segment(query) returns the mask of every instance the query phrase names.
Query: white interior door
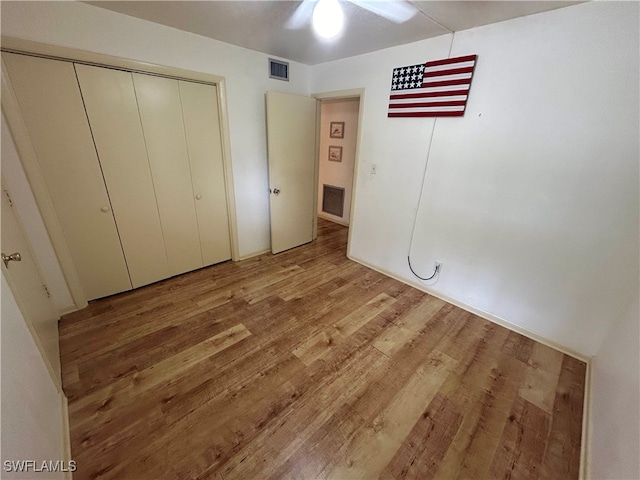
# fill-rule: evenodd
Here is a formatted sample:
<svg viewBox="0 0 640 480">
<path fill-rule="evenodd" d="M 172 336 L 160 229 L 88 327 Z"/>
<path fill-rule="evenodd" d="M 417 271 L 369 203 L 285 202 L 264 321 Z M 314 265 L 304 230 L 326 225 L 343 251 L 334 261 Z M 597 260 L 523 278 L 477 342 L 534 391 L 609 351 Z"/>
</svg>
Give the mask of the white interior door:
<svg viewBox="0 0 640 480">
<path fill-rule="evenodd" d="M 179 86 L 192 181 L 203 261 L 205 266 L 231 259 L 231 248 L 223 157 L 217 90 L 217 86 L 184 81 L 179 81 Z"/>
<path fill-rule="evenodd" d="M 272 253 L 278 253 L 309 242 L 313 239 L 314 224 L 315 168 L 316 142 L 316 100 L 308 97 L 272 92 L 267 92 L 267 123 L 271 224 L 271 245 Z"/>
<path fill-rule="evenodd" d="M 83 103 L 73 64 L 69 62 L 33 57 L 25 55 L 3 53 L 2 56 L 25 124 L 60 225 L 88 300 L 115 294 L 132 288 L 121 244 Z"/>
<path fill-rule="evenodd" d="M 2 233 L 1 238 L 2 262 L 0 262 L 2 270 L 21 310 L 31 329 L 47 364 L 50 369 L 56 385 L 60 386 L 60 366 L 58 321 L 59 317 L 52 303 L 33 256 L 25 235 L 13 209 L 8 195 L 3 186 L 2 190 L 1 223 Z"/>
<path fill-rule="evenodd" d="M 170 273 L 153 183 L 131 73 L 112 69 L 76 64 L 76 71 L 104 177 L 114 213 L 132 284 L 136 288 L 169 277 Z"/>
<path fill-rule="evenodd" d="M 157 200 L 158 207 L 171 274 L 176 275 L 203 267 L 203 262 L 200 244 L 195 202 L 192 184 L 191 169 L 189 161 L 178 81 L 144 74 L 133 74 L 136 94 Z"/>
</svg>

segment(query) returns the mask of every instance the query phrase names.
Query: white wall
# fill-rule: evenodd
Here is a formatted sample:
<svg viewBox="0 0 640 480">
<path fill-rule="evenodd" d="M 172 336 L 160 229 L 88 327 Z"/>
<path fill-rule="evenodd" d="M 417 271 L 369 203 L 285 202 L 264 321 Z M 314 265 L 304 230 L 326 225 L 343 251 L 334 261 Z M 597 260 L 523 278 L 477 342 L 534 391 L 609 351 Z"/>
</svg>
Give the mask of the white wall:
<svg viewBox="0 0 640 480">
<path fill-rule="evenodd" d="M 616 322 L 591 364 L 591 374 L 590 457 L 591 479 L 640 479 L 640 316 L 639 301 L 637 297 L 629 306 L 625 315 Z"/>
<path fill-rule="evenodd" d="M 321 105 L 321 118 L 319 159 L 318 216 L 349 226 L 356 147 L 359 109 L 359 99 L 324 100 Z M 341 217 L 322 211 L 323 189 L 324 184 L 345 189 L 344 206 L 343 216 Z M 344 139 L 330 138 L 330 122 L 345 122 Z M 342 162 L 336 162 L 328 160 L 329 146 L 342 146 Z"/>
<path fill-rule="evenodd" d="M 1 438 L 2 478 L 64 478 L 61 473 L 38 474 L 33 472 L 7 473 L 4 468 L 5 460 L 35 460 L 41 468 L 42 461 L 65 461 L 62 398 L 55 385 L 12 294 L 3 273 L 1 281 L 1 345 L 0 349 L 2 385 L 1 396 Z"/>
<path fill-rule="evenodd" d="M 313 67 L 313 92 L 365 87 L 360 174 L 357 183 L 350 256 L 416 284 L 406 262 L 415 212 L 419 209 L 411 262 L 423 275 L 431 273 L 434 260 L 443 261 L 443 270 L 432 291 L 506 321 L 585 356 L 594 355 L 611 326 L 638 287 L 638 131 L 639 7 L 638 3 L 592 2 L 457 33 L 454 39 L 446 36 Z M 418 200 L 429 149 L 433 119 L 386 119 L 386 110 L 392 68 L 446 57 L 450 55 L 478 54 L 478 60 L 465 117 L 436 119 L 422 202 Z M 371 163 L 377 163 L 378 175 L 369 174 Z"/>
<path fill-rule="evenodd" d="M 290 61 L 290 82 L 268 79 L 268 56 L 263 54 L 78 2 L 2 2 L 1 25 L 3 35 L 164 65 L 224 76 L 227 82 L 229 122 L 238 225 L 240 255 L 243 256 L 268 249 L 270 245 L 268 184 L 264 101 L 264 95 L 267 90 L 309 94 L 309 66 Z"/>
</svg>

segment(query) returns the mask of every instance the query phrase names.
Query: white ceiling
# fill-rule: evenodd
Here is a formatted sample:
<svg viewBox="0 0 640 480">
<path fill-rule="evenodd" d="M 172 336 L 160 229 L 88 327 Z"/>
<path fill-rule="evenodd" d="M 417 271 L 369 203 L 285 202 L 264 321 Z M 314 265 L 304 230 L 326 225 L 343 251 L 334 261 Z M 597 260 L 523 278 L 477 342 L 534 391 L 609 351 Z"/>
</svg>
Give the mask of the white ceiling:
<svg viewBox="0 0 640 480">
<path fill-rule="evenodd" d="M 310 25 L 298 30 L 285 29 L 285 24 L 301 2 L 264 0 L 260 1 L 90 1 L 86 3 L 257 51 L 310 65 L 331 61 L 475 27 L 580 3 L 571 1 L 410 1 L 419 11 L 412 19 L 402 24 L 393 23 L 347 1 L 341 1 L 345 17 L 345 28 L 341 36 L 330 41 L 322 40 L 313 35 Z"/>
</svg>

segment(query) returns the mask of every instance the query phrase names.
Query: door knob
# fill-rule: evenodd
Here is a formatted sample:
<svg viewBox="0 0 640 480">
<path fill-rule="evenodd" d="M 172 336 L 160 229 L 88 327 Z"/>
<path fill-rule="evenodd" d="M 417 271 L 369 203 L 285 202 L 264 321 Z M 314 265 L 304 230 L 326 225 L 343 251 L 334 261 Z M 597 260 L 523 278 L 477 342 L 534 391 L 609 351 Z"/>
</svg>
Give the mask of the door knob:
<svg viewBox="0 0 640 480">
<path fill-rule="evenodd" d="M 109 211 L 109 208 L 106 206 L 102 206 L 100 210 L 105 213 Z"/>
<path fill-rule="evenodd" d="M 280 190 L 276 188 L 274 190 L 273 188 L 273 192 L 276 196 L 277 195 L 280 193 Z"/>
<path fill-rule="evenodd" d="M 202 199 L 202 195 L 200 194 L 198 194 L 194 197 L 198 200 L 201 200 Z"/>
<path fill-rule="evenodd" d="M 3 254 L 5 253 L 1 253 L 1 257 L 3 262 L 4 262 L 6 268 L 8 268 L 9 265 L 8 265 L 10 261 L 21 261 L 21 254 L 18 252 L 8 255 Z"/>
</svg>

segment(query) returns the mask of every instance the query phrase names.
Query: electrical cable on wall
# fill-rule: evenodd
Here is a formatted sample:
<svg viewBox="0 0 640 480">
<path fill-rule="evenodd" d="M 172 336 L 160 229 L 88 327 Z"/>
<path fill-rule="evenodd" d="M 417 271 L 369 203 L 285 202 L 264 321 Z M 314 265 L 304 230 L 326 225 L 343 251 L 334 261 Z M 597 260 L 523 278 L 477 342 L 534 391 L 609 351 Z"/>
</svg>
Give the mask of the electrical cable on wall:
<svg viewBox="0 0 640 480">
<path fill-rule="evenodd" d="M 421 188 L 413 224 L 409 247 L 407 258 L 408 265 L 411 272 L 419 279 L 423 281 L 431 280 L 436 277 L 440 270 L 440 264 L 436 264 L 432 275 L 428 277 L 423 277 L 417 274 L 412 267 L 410 258 L 412 249 L 419 209 L 423 194 L 429 157 L 430 155 L 437 118 L 435 118 L 433 124 L 430 142 L 422 180 Z"/>
<path fill-rule="evenodd" d="M 409 268 L 414 275 L 421 280 L 426 281 L 433 279 L 439 272 L 440 270 L 441 265 L 437 262 L 435 266 L 434 272 L 430 277 L 426 277 L 426 278 L 420 276 L 413 270 L 410 259 L 410 255 L 408 255 L 407 258 Z"/>
<path fill-rule="evenodd" d="M 420 276 L 413 268 L 411 264 L 411 254 L 419 210 L 423 195 L 426 176 L 433 140 L 437 118 L 437 116 L 434 120 L 431 133 L 429 146 L 423 174 L 422 182 L 412 229 L 407 258 L 408 265 L 411 272 L 419 279 L 423 281 L 428 281 L 434 279 L 439 274 L 441 267 L 440 263 L 436 262 L 432 276 L 425 277 Z M 453 31 L 448 57 L 451 57 L 451 53 L 455 34 Z"/>
</svg>

